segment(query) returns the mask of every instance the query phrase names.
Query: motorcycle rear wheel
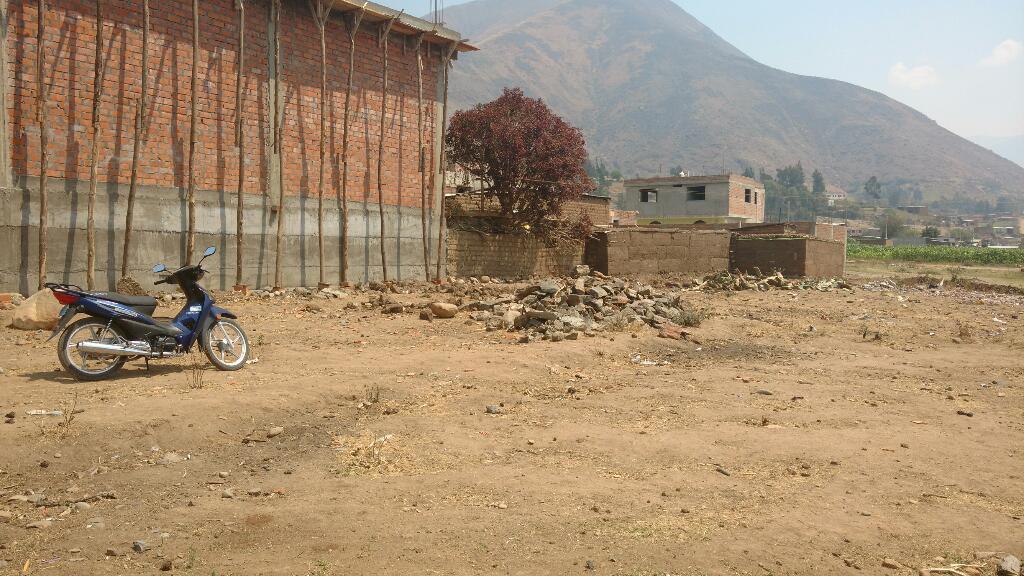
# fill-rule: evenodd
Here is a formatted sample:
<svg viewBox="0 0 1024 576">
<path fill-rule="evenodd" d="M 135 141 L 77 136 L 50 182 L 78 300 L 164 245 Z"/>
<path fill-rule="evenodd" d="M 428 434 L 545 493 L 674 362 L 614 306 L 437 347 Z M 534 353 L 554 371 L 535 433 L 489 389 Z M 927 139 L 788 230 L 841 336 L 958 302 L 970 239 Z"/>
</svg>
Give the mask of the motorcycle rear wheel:
<svg viewBox="0 0 1024 576">
<path fill-rule="evenodd" d="M 76 344 L 87 341 L 99 341 L 107 343 L 119 342 L 126 339 L 119 329 L 98 318 L 89 317 L 74 322 L 65 329 L 58 341 L 58 358 L 63 368 L 68 371 L 79 381 L 97 381 L 106 379 L 112 376 L 122 368 L 128 358 L 122 356 L 87 354 L 76 350 Z"/>
</svg>

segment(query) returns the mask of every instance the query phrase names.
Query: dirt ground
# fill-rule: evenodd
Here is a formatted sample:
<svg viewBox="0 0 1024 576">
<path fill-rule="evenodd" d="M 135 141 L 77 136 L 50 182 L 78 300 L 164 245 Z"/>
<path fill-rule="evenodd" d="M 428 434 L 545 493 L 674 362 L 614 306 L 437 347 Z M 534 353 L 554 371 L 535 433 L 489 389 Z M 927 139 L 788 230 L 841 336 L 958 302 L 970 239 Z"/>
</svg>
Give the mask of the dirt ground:
<svg viewBox="0 0 1024 576">
<path fill-rule="evenodd" d="M 239 314 L 259 361 L 234 374 L 207 370 L 196 376 L 187 360 L 131 365 L 112 382 L 77 383 L 62 373 L 47 335 L 0 328 L 0 413 L 15 412 L 13 424 L 0 424 L 0 565 L 0 574 L 108 575 L 176 573 L 202 575 L 515 574 L 732 575 L 908 574 L 982 557 L 984 575 L 996 572 L 986 553 L 1024 553 L 1024 296 L 915 289 L 865 290 L 859 277 L 855 291 L 689 293 L 687 299 L 712 314 L 694 333 L 698 342 L 663 340 L 650 328 L 555 343 L 516 344 L 517 334 L 490 332 L 468 319 L 421 321 L 416 310 L 392 317 L 364 304 L 380 295 L 354 291 L 344 300 L 245 301 L 225 296 L 220 303 Z M 26 415 L 27 410 L 80 409 L 72 418 Z M 395 298 L 425 304 L 437 296 L 416 292 Z M 905 567 L 882 567 L 887 558 Z"/>
</svg>

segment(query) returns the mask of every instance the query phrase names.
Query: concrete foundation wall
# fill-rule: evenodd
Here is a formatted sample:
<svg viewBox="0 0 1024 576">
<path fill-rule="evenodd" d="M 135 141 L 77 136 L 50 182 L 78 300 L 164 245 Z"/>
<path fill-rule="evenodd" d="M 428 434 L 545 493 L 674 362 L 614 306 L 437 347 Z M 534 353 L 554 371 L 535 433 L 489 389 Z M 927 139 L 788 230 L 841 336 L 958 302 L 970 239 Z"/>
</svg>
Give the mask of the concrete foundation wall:
<svg viewBox="0 0 1024 576">
<path fill-rule="evenodd" d="M 563 276 L 569 274 L 575 266 L 583 263 L 583 244 L 571 249 L 547 246 L 542 240 L 532 236 L 486 235 L 472 231 L 451 230 L 448 234 L 447 243 L 448 275 L 460 277 L 485 276 L 507 279 L 517 279 L 535 276 Z"/>
<path fill-rule="evenodd" d="M 184 189 L 141 186 L 137 192 L 130 274 L 149 290 L 153 264 L 163 263 L 172 268 L 184 262 L 187 215 Z M 33 292 L 37 285 L 38 211 L 38 179 L 20 181 L 18 188 L 0 189 L 0 291 Z M 87 201 L 89 182 L 49 178 L 49 213 L 48 280 L 85 285 Z M 212 244 L 219 252 L 203 266 L 210 271 L 203 284 L 212 289 L 230 289 L 234 283 L 235 267 L 236 195 L 229 192 L 197 191 L 197 252 Z M 315 286 L 319 280 L 317 221 L 317 198 L 285 196 L 283 282 L 284 286 Z M 245 196 L 245 237 L 243 282 L 253 288 L 273 285 L 277 221 L 276 199 L 255 195 Z M 96 276 L 98 289 L 112 289 L 119 277 L 128 186 L 102 185 L 96 198 Z M 389 276 L 397 281 L 424 278 L 421 215 L 419 208 L 385 206 Z M 375 203 L 349 200 L 349 255 L 348 278 L 352 283 L 381 279 L 379 211 Z M 340 200 L 325 196 L 326 282 L 339 283 L 340 255 Z M 436 260 L 437 224 L 430 214 L 429 223 L 431 261 Z"/>
<path fill-rule="evenodd" d="M 803 237 L 741 236 L 735 235 L 732 242 L 731 269 L 736 272 L 769 274 L 777 271 L 788 277 L 810 277 L 823 278 L 842 277 L 845 273 L 845 247 L 844 243 Z"/>
<path fill-rule="evenodd" d="M 585 260 L 588 265 L 606 274 L 617 275 L 663 273 L 705 274 L 729 269 L 730 233 L 722 231 L 691 231 L 640 229 L 636 230 L 616 230 L 598 234 L 588 242 Z"/>
</svg>

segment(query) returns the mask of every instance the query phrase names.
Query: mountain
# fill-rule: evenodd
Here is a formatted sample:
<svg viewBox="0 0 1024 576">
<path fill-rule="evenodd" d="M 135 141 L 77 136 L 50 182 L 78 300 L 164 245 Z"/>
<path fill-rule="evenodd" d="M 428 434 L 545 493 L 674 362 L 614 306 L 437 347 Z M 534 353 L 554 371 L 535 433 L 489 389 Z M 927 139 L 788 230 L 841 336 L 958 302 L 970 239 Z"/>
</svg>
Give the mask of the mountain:
<svg viewBox="0 0 1024 576">
<path fill-rule="evenodd" d="M 1007 137 L 992 137 L 980 136 L 972 138 L 973 141 L 986 148 L 987 148 L 1019 165 L 1024 166 L 1024 135 Z"/>
<path fill-rule="evenodd" d="M 838 81 L 792 74 L 760 64 L 724 40 L 669 0 L 478 0 L 446 9 L 445 22 L 481 48 L 480 52 L 463 55 L 453 68 L 451 99 L 455 110 L 496 98 L 504 87 L 519 86 L 531 96 L 543 98 L 554 110 L 584 131 L 592 155 L 630 176 L 655 174 L 677 164 L 694 173 L 778 167 L 801 161 L 808 172 L 819 168 L 831 184 L 858 191 L 873 174 L 890 187 L 900 187 L 926 200 L 981 199 L 1009 195 L 1024 200 L 1024 168 L 954 134 L 917 111 L 879 93 Z"/>
</svg>

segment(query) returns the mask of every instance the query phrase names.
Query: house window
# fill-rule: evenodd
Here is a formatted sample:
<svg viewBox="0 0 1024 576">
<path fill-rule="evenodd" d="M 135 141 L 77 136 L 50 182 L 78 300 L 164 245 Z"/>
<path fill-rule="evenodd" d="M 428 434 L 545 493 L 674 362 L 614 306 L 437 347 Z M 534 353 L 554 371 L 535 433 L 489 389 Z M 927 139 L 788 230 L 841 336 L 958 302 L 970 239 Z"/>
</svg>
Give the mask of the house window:
<svg viewBox="0 0 1024 576">
<path fill-rule="evenodd" d="M 745 202 L 747 203 L 751 203 L 753 199 L 752 189 L 745 189 Z"/>
<path fill-rule="evenodd" d="M 759 193 L 758 191 L 754 191 L 754 203 L 756 206 L 759 202 Z"/>
<path fill-rule="evenodd" d="M 657 190 L 653 189 L 640 189 L 640 201 L 643 203 L 657 203 Z"/>
<path fill-rule="evenodd" d="M 704 201 L 706 198 L 706 186 L 698 186 L 696 187 L 688 187 L 687 190 L 688 191 L 687 198 L 688 201 Z"/>
</svg>

